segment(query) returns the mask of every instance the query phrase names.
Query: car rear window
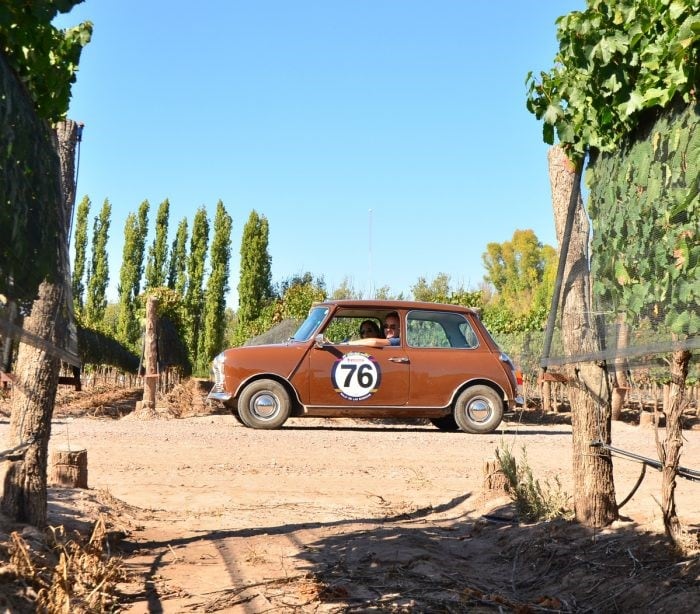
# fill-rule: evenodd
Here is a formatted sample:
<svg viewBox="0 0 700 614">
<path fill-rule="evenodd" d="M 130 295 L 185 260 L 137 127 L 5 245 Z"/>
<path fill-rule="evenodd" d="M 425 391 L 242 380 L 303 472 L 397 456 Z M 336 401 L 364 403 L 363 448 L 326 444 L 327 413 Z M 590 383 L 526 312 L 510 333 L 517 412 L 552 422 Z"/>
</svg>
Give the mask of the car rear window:
<svg viewBox="0 0 700 614">
<path fill-rule="evenodd" d="M 462 314 L 450 312 L 426 311 L 416 311 L 409 312 L 407 319 L 407 344 L 412 347 L 421 348 L 455 348 L 470 349 L 478 346 L 478 338 L 467 318 Z"/>
</svg>

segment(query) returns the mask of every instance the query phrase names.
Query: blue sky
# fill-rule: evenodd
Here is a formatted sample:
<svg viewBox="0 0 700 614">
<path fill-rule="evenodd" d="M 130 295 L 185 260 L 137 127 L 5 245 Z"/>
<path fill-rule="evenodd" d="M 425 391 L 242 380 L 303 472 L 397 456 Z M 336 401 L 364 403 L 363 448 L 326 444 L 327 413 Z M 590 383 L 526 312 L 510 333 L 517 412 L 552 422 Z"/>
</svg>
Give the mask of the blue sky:
<svg viewBox="0 0 700 614">
<path fill-rule="evenodd" d="M 93 41 L 84 49 L 68 117 L 85 124 L 81 151 L 77 195 L 91 198 L 90 226 L 106 197 L 112 204 L 109 299 L 116 298 L 125 218 L 146 199 L 151 203 L 150 228 L 162 200 L 170 199 L 170 241 L 182 217 L 191 222 L 198 207 L 205 206 L 211 221 L 219 198 L 233 219 L 230 306 L 236 307 L 241 232 L 252 209 L 269 218 L 273 282 L 307 271 L 324 278 L 331 292 L 345 280 L 365 295 L 382 286 L 407 294 L 419 278 L 448 273 L 453 285 L 476 290 L 484 275 L 482 256 L 488 243 L 508 241 L 516 229 L 532 228 L 543 243 L 555 244 L 545 146 L 541 139 L 541 124 L 525 109 L 526 73 L 551 69 L 557 48 L 555 18 L 585 7 L 585 0 L 503 0 L 499 3 L 473 0 L 295 0 L 202 0 L 193 11 L 163 0 L 88 0 L 54 22 L 60 28 L 88 19 L 94 23 Z"/>
</svg>

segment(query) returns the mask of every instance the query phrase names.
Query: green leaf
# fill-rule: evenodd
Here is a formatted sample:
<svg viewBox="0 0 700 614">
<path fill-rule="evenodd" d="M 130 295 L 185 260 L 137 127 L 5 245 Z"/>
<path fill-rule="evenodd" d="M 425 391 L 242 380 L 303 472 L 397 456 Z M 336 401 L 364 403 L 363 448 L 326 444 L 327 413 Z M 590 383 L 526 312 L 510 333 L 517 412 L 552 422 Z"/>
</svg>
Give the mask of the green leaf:
<svg viewBox="0 0 700 614">
<path fill-rule="evenodd" d="M 559 139 L 562 143 L 569 143 L 574 141 L 575 137 L 574 129 L 570 124 L 566 123 L 562 123 L 557 126 L 557 132 Z"/>
<path fill-rule="evenodd" d="M 544 119 L 546 123 L 554 125 L 560 117 L 564 114 L 562 109 L 558 105 L 550 104 L 547 109 L 544 115 Z"/>
<path fill-rule="evenodd" d="M 684 12 L 686 8 L 686 3 L 679 0 L 673 0 L 668 8 L 670 17 L 674 20 L 677 20 Z"/>
<path fill-rule="evenodd" d="M 614 274 L 618 284 L 622 286 L 629 284 L 630 280 L 630 276 L 624 264 L 621 260 L 616 260 L 614 267 Z"/>
<path fill-rule="evenodd" d="M 546 144 L 553 145 L 554 143 L 554 126 L 548 123 L 543 123 L 543 140 Z"/>
<path fill-rule="evenodd" d="M 630 96 L 629 100 L 622 105 L 624 115 L 628 117 L 632 115 L 637 111 L 643 108 L 643 104 L 644 100 L 642 95 L 637 91 L 633 91 Z"/>
<path fill-rule="evenodd" d="M 666 90 L 659 88 L 651 88 L 645 92 L 642 98 L 643 103 L 645 103 L 645 106 L 650 106 L 650 104 L 658 104 L 662 100 L 663 100 L 666 94 Z"/>
<path fill-rule="evenodd" d="M 674 334 L 687 334 L 687 331 L 690 324 L 690 315 L 688 311 L 674 312 L 673 311 L 666 315 L 666 323 Z"/>
</svg>

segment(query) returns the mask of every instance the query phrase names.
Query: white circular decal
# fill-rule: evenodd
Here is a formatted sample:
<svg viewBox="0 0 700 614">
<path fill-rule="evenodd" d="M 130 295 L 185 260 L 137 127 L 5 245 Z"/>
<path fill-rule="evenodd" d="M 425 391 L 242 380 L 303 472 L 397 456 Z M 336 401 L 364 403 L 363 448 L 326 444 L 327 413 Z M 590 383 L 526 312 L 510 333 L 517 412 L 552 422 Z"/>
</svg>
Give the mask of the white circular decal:
<svg viewBox="0 0 700 614">
<path fill-rule="evenodd" d="M 354 401 L 365 400 L 378 390 L 381 380 L 381 372 L 379 366 L 374 358 L 365 353 L 351 352 L 342 357 L 334 363 L 331 375 L 333 387 L 343 398 Z"/>
</svg>

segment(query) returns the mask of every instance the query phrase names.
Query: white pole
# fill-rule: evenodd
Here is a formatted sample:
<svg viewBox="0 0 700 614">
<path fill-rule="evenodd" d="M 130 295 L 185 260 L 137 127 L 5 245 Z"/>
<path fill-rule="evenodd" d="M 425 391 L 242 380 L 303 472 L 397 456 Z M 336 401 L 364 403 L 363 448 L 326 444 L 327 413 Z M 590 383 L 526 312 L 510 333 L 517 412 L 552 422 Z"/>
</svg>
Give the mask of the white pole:
<svg viewBox="0 0 700 614">
<path fill-rule="evenodd" d="M 374 298 L 373 277 L 372 262 L 372 210 L 370 207 L 369 212 L 369 271 L 369 294 L 368 298 Z"/>
</svg>

